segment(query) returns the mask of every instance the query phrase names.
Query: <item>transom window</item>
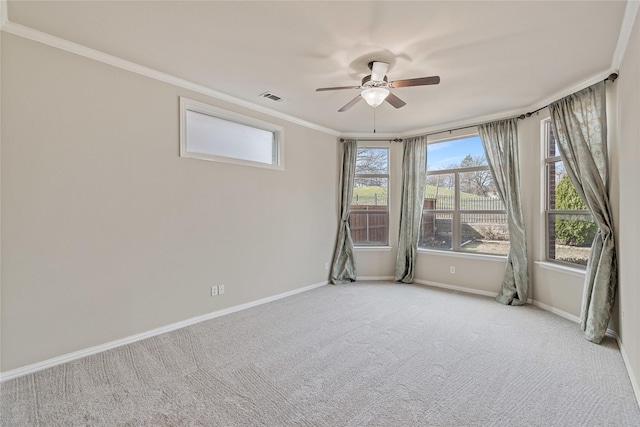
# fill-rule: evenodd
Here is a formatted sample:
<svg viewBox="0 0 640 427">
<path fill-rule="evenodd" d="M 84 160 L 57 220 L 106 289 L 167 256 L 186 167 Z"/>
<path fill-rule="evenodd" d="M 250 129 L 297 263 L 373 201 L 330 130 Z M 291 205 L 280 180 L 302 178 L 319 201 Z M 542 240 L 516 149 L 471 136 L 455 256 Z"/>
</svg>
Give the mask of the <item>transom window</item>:
<svg viewBox="0 0 640 427">
<path fill-rule="evenodd" d="M 586 265 L 589 257 L 594 236 L 597 230 L 597 226 L 588 208 L 577 192 L 566 171 L 560 155 L 551 119 L 543 121 L 544 130 L 546 199 L 545 203 L 546 231 L 546 260 L 554 262 L 565 263 L 570 265 L 581 266 Z"/>
<path fill-rule="evenodd" d="M 384 147 L 358 147 L 354 182 L 354 186 L 349 223 L 354 245 L 363 246 L 384 246 L 388 245 L 389 218 L 388 199 L 389 169 L 389 149 Z"/>
<path fill-rule="evenodd" d="M 427 182 L 423 207 L 421 234 L 418 247 L 429 249 L 501 255 L 509 254 L 509 234 L 505 207 L 497 192 L 493 178 L 488 166 L 482 143 L 479 136 L 475 136 L 428 143 L 427 152 Z"/>
<path fill-rule="evenodd" d="M 282 155 L 283 143 L 283 128 L 272 124 L 217 108 L 206 104 L 180 97 L 181 117 L 181 134 L 180 153 L 182 157 L 186 157 L 230 163 L 278 169 L 283 169 Z"/>
</svg>

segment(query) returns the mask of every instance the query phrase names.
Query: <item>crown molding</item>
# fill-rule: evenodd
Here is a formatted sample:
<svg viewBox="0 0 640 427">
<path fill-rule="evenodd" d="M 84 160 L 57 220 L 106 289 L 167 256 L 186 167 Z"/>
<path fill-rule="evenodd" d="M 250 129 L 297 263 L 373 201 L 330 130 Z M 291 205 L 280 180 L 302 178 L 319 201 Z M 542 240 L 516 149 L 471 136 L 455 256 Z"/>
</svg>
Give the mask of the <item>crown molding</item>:
<svg viewBox="0 0 640 427">
<path fill-rule="evenodd" d="M 626 5 L 617 45 L 613 55 L 611 68 L 617 71 L 621 64 L 629 42 L 636 18 L 640 9 L 640 0 L 629 0 Z"/>
<path fill-rule="evenodd" d="M 604 80 L 612 73 L 616 72 L 616 70 L 610 67 L 608 70 L 594 75 L 581 81 L 580 82 L 555 93 L 552 95 L 545 98 L 530 106 L 523 112 L 530 111 L 534 111 L 546 107 L 552 103 L 569 95 L 573 94 L 594 84 Z"/>
<path fill-rule="evenodd" d="M 553 102 L 605 79 L 610 74 L 618 71 L 626 50 L 640 6 L 640 0 L 631 0 L 627 2 L 616 47 L 610 68 L 605 72 L 597 74 L 578 83 L 553 94 L 525 108 L 519 108 L 461 121 L 454 121 L 439 125 L 396 133 L 342 132 L 319 125 L 218 91 L 123 59 L 19 24 L 13 23 L 8 20 L 7 0 L 0 0 L 0 27 L 2 31 L 41 43 L 154 79 L 245 108 L 334 136 L 346 138 L 371 138 L 382 139 L 405 138 L 418 135 L 441 133 L 454 128 L 465 127 L 518 116 L 526 112 L 541 109 Z"/>
<path fill-rule="evenodd" d="M 363 133 L 343 133 L 340 137 L 347 138 L 367 138 L 371 137 L 378 138 L 405 138 L 423 135 L 432 135 L 440 133 L 447 132 L 452 129 L 474 127 L 485 123 L 517 117 L 530 111 L 534 111 L 545 107 L 558 100 L 581 90 L 607 78 L 607 77 L 616 70 L 610 69 L 605 72 L 594 75 L 576 84 L 564 89 L 533 104 L 527 107 L 513 109 L 471 119 L 459 121 L 455 121 L 424 128 L 393 134 Z"/>
<path fill-rule="evenodd" d="M 2 31 L 94 60 L 109 65 L 185 89 L 242 107 L 260 113 L 281 119 L 289 122 L 334 136 L 341 135 L 338 131 L 318 125 L 296 117 L 256 104 L 235 97 L 202 85 L 165 73 L 150 68 L 61 38 L 18 24 L 7 21 L 2 27 Z"/>
<path fill-rule="evenodd" d="M 439 125 L 392 134 L 358 133 L 343 133 L 340 137 L 349 138 L 367 138 L 371 137 L 404 138 L 427 134 L 431 135 L 462 127 L 472 127 L 484 123 L 515 117 L 527 112 L 541 109 L 558 100 L 581 90 L 607 78 L 612 73 L 617 73 L 623 59 L 629 42 L 636 18 L 640 9 L 640 0 L 629 0 L 627 2 L 615 51 L 609 69 L 604 72 L 592 76 L 540 100 L 529 106 L 462 121 L 454 121 Z"/>
<path fill-rule="evenodd" d="M 8 21 L 8 1 L 6 0 L 0 0 L 0 30 Z"/>
</svg>

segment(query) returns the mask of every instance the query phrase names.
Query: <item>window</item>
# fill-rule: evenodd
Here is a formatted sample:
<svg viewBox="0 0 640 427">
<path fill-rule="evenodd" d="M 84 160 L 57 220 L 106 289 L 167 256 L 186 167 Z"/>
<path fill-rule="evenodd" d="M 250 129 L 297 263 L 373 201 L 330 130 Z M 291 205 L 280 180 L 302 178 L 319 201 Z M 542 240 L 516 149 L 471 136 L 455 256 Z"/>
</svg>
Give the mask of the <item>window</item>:
<svg viewBox="0 0 640 427">
<path fill-rule="evenodd" d="M 282 157 L 283 141 L 283 128 L 269 123 L 230 112 L 195 101 L 180 97 L 181 121 L 180 156 L 185 157 L 278 169 L 283 169 Z"/>
<path fill-rule="evenodd" d="M 573 265 L 586 265 L 591 251 L 591 244 L 597 230 L 597 226 L 587 207 L 571 182 L 562 162 L 555 137 L 552 122 L 548 119 L 543 122 L 544 131 L 546 207 L 545 211 L 546 225 L 546 260 L 556 262 L 567 263 Z"/>
<path fill-rule="evenodd" d="M 389 148 L 359 147 L 357 151 L 356 168 L 354 182 L 354 187 L 349 222 L 352 238 L 354 245 L 363 246 L 388 246 L 389 213 L 388 206 L 389 162 Z"/>
<path fill-rule="evenodd" d="M 427 150 L 427 183 L 423 208 L 422 223 L 419 248 L 500 255 L 509 254 L 509 235 L 505 208 L 495 186 L 479 136 L 474 136 L 429 143 Z"/>
</svg>

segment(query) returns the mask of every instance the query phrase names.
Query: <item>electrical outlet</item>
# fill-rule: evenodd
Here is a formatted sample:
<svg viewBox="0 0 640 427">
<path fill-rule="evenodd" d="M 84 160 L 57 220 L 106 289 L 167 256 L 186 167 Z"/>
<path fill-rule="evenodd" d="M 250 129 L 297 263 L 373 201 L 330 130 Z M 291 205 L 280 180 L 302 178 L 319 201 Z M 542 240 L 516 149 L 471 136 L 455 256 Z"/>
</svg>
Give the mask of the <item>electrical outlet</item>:
<svg viewBox="0 0 640 427">
<path fill-rule="evenodd" d="M 218 291 L 219 295 L 221 295 L 225 293 L 225 285 L 219 285 L 218 287 Z"/>
<path fill-rule="evenodd" d="M 329 270 L 329 263 L 327 262 L 324 263 L 324 268 L 325 270 Z"/>
<path fill-rule="evenodd" d="M 218 286 L 212 286 L 211 289 L 211 296 L 217 296 L 218 294 Z"/>
<path fill-rule="evenodd" d="M 450 268 L 450 272 L 451 274 L 455 274 L 456 270 L 455 266 L 451 266 Z"/>
</svg>

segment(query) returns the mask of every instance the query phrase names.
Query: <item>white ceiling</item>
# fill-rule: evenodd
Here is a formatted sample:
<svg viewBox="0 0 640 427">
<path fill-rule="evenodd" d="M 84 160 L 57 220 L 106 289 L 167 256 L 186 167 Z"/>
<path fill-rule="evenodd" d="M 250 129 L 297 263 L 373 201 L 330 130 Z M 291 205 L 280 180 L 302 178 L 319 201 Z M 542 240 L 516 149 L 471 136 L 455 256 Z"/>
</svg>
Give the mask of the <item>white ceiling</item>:
<svg viewBox="0 0 640 427">
<path fill-rule="evenodd" d="M 483 119 L 519 115 L 578 84 L 610 73 L 626 6 L 625 1 L 464 1 L 311 2 L 231 1 L 187 2 L 125 1 L 111 2 L 9 1 L 7 20 L 183 79 L 240 99 L 346 134 L 367 134 L 373 131 L 373 109 L 362 101 L 344 114 L 336 111 L 359 93 L 355 91 L 314 92 L 317 87 L 355 85 L 368 73 L 367 63 L 373 59 L 390 62 L 389 80 L 440 75 L 440 85 L 393 89 L 394 93 L 408 104 L 397 110 L 386 103 L 376 109 L 376 127 L 379 134 L 401 134 Z M 267 90 L 287 99 L 279 104 L 258 96 Z"/>
</svg>

